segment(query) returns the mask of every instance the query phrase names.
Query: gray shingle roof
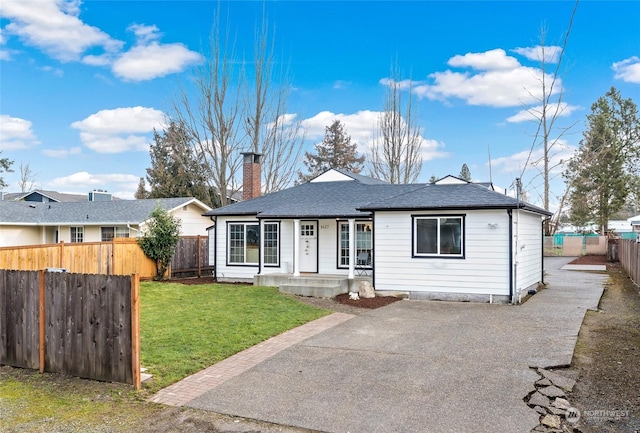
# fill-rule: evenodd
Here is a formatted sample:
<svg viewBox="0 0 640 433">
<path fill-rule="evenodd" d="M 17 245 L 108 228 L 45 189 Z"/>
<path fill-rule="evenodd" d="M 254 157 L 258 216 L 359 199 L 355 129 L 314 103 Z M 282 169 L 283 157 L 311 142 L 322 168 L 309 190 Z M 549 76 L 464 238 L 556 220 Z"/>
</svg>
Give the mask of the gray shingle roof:
<svg viewBox="0 0 640 433">
<path fill-rule="evenodd" d="M 442 185 L 428 184 L 410 192 L 389 197 L 383 197 L 359 208 L 363 210 L 419 210 L 472 209 L 488 209 L 495 208 L 500 209 L 519 208 L 546 215 L 553 214 L 541 208 L 492 190 L 480 184 L 469 183 L 467 184 L 454 184 Z"/>
<path fill-rule="evenodd" d="M 0 224 L 58 225 L 75 224 L 89 225 L 106 224 L 139 224 L 148 219 L 149 215 L 159 203 L 165 210 L 171 210 L 188 204 L 196 200 L 192 198 L 167 198 L 165 199 L 127 200 L 84 202 L 48 203 L 17 201 L 0 201 Z"/>
<path fill-rule="evenodd" d="M 255 215 L 261 218 L 322 218 L 370 216 L 372 210 L 416 210 L 508 208 L 520 207 L 542 214 L 551 215 L 547 211 L 532 205 L 520 202 L 513 198 L 476 184 L 431 185 L 419 184 L 399 185 L 385 184 L 368 184 L 356 180 L 352 181 L 320 182 L 305 183 L 288 189 L 209 211 L 205 215 L 210 216 Z"/>
<path fill-rule="evenodd" d="M 36 194 L 39 194 L 50 199 L 51 200 L 57 202 L 84 202 L 88 201 L 88 195 L 79 194 L 75 194 L 61 193 L 60 192 L 37 189 L 29 192 L 13 193 L 8 193 L 4 194 L 4 200 L 24 200 L 29 196 Z M 120 200 L 118 199 L 114 197 L 114 200 Z"/>
</svg>

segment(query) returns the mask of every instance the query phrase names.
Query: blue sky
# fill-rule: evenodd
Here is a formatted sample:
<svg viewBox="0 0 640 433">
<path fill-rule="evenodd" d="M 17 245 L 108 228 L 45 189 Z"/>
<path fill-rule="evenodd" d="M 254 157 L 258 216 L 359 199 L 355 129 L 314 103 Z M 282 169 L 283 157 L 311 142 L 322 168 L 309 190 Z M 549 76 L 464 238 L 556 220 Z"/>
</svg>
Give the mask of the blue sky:
<svg viewBox="0 0 640 433">
<path fill-rule="evenodd" d="M 423 140 L 422 182 L 432 176 L 458 175 L 464 162 L 469 166 L 474 180 L 488 181 L 491 173 L 494 183 L 506 189 L 520 176 L 531 148 L 536 124 L 526 112 L 540 104 L 530 96 L 539 93 L 540 64 L 539 60 L 540 28 L 545 26 L 547 48 L 560 45 L 574 6 L 574 1 L 446 1 L 348 1 L 239 1 L 222 3 L 222 21 L 236 36 L 237 52 L 251 55 L 255 27 L 264 7 L 270 24 L 275 28 L 276 54 L 290 68 L 292 89 L 287 111 L 301 121 L 307 132 L 307 151 L 323 138 L 324 128 L 338 118 L 364 153 L 371 144 L 375 119 L 384 106 L 385 82 L 396 62 L 404 80 L 411 78 Z M 123 198 L 131 198 L 150 163 L 148 150 L 153 128 L 159 128 L 181 83 L 188 83 L 194 68 L 201 63 L 219 4 L 209 1 L 123 1 L 3 0 L 0 6 L 0 147 L 3 156 L 14 160 L 15 172 L 2 175 L 11 186 L 5 192 L 18 192 L 19 166 L 29 164 L 38 188 L 79 193 L 103 188 Z M 640 102 L 640 1 L 580 1 L 560 71 L 564 110 L 552 135 L 557 137 L 563 127 L 576 124 L 554 147 L 554 161 L 566 160 L 579 144 L 591 104 L 613 85 L 627 98 Z M 541 152 L 537 147 L 522 178 L 530 201 L 541 204 L 542 180 L 535 163 Z M 558 169 L 553 174 L 552 193 L 561 195 L 563 188 Z M 553 57 L 547 63 L 553 69 Z"/>
</svg>

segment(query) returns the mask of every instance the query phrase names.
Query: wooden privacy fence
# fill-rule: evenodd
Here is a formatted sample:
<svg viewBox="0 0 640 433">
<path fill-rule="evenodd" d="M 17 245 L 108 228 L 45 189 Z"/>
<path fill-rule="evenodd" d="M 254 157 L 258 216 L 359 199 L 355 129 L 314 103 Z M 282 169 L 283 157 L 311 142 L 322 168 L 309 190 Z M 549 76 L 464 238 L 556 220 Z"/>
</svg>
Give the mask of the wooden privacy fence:
<svg viewBox="0 0 640 433">
<path fill-rule="evenodd" d="M 618 242 L 618 257 L 623 267 L 634 283 L 638 286 L 640 286 L 640 243 L 632 240 L 620 239 Z"/>
<path fill-rule="evenodd" d="M 77 274 L 58 272 L 0 270 L 0 364 L 65 374 L 96 380 L 129 383 L 140 389 L 139 279 L 138 275 L 128 276 L 114 276 Z"/>
<path fill-rule="evenodd" d="M 62 242 L 55 244 L 4 247 L 0 248 L 0 269 L 35 270 L 50 268 L 62 268 L 71 273 L 111 275 L 126 275 L 139 274 L 141 278 L 152 278 L 155 274 L 155 263 L 145 255 L 137 243 L 136 238 L 117 238 L 112 241 L 106 242 L 66 243 Z"/>
<path fill-rule="evenodd" d="M 205 275 L 212 276 L 213 266 L 209 266 L 209 241 L 208 236 L 185 236 L 181 237 L 171 264 L 171 276 L 188 274 L 200 276 Z"/>
<path fill-rule="evenodd" d="M 0 247 L 0 269 L 31 270 L 37 270 L 51 268 L 60 268 L 72 273 L 111 275 L 127 275 L 138 274 L 143 279 L 149 279 L 155 276 L 155 262 L 147 257 L 137 243 L 136 238 L 117 238 L 108 242 L 64 243 L 23 246 Z M 180 238 L 170 269 L 170 275 L 188 273 L 200 276 L 206 273 L 210 274 L 213 267 L 209 266 L 208 236 L 186 236 Z"/>
</svg>

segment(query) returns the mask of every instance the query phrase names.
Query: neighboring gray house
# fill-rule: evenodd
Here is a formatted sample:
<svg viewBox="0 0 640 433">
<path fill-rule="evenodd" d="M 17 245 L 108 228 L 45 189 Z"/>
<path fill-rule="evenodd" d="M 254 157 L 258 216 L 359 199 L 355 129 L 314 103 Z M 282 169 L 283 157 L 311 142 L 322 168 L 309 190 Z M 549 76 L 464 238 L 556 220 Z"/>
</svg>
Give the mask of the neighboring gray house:
<svg viewBox="0 0 640 433">
<path fill-rule="evenodd" d="M 13 193 L 4 193 L 1 200 L 14 201 L 20 201 L 41 202 L 45 203 L 52 202 L 78 202 L 97 201 L 101 199 L 109 199 L 107 200 L 117 199 L 112 197 L 112 195 L 103 191 L 93 191 L 88 194 L 89 195 L 61 193 L 55 191 L 41 190 L 34 190 L 29 192 Z"/>
<path fill-rule="evenodd" d="M 158 204 L 181 221 L 181 235 L 207 235 L 207 229 L 211 224 L 211 220 L 201 214 L 212 209 L 195 198 L 169 198 L 165 199 L 64 202 L 13 201 L 0 200 L 0 247 L 59 243 L 59 241 L 70 242 L 92 242 L 107 241 L 119 237 L 137 237 L 139 232 L 144 229 L 150 214 Z"/>
<path fill-rule="evenodd" d="M 310 276 L 347 279 L 350 284 L 362 273 L 371 279 L 376 290 L 382 292 L 403 292 L 415 299 L 451 299 L 496 302 L 519 302 L 529 289 L 536 288 L 543 279 L 543 220 L 552 214 L 548 211 L 494 191 L 489 184 L 475 184 L 450 176 L 434 184 L 391 185 L 372 178 L 332 169 L 301 185 L 206 212 L 216 220 L 215 229 L 210 231 L 210 264 L 215 266 L 215 276 L 221 281 L 254 281 L 261 283 L 277 281 L 284 286 L 295 285 L 296 279 L 311 285 Z M 259 166 L 245 164 L 245 170 L 259 170 Z"/>
</svg>

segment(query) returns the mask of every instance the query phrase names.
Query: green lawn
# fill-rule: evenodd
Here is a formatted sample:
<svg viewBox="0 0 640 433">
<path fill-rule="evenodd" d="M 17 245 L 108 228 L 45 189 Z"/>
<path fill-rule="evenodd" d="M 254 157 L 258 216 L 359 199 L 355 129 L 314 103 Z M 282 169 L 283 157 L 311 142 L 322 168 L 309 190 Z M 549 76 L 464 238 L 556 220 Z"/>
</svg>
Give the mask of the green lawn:
<svg viewBox="0 0 640 433">
<path fill-rule="evenodd" d="M 330 313 L 302 303 L 293 298 L 280 294 L 276 288 L 254 286 L 217 284 L 189 285 L 159 282 L 142 282 L 140 290 L 141 308 L 141 363 L 154 377 L 150 391 L 155 391 L 273 336 Z"/>
</svg>

